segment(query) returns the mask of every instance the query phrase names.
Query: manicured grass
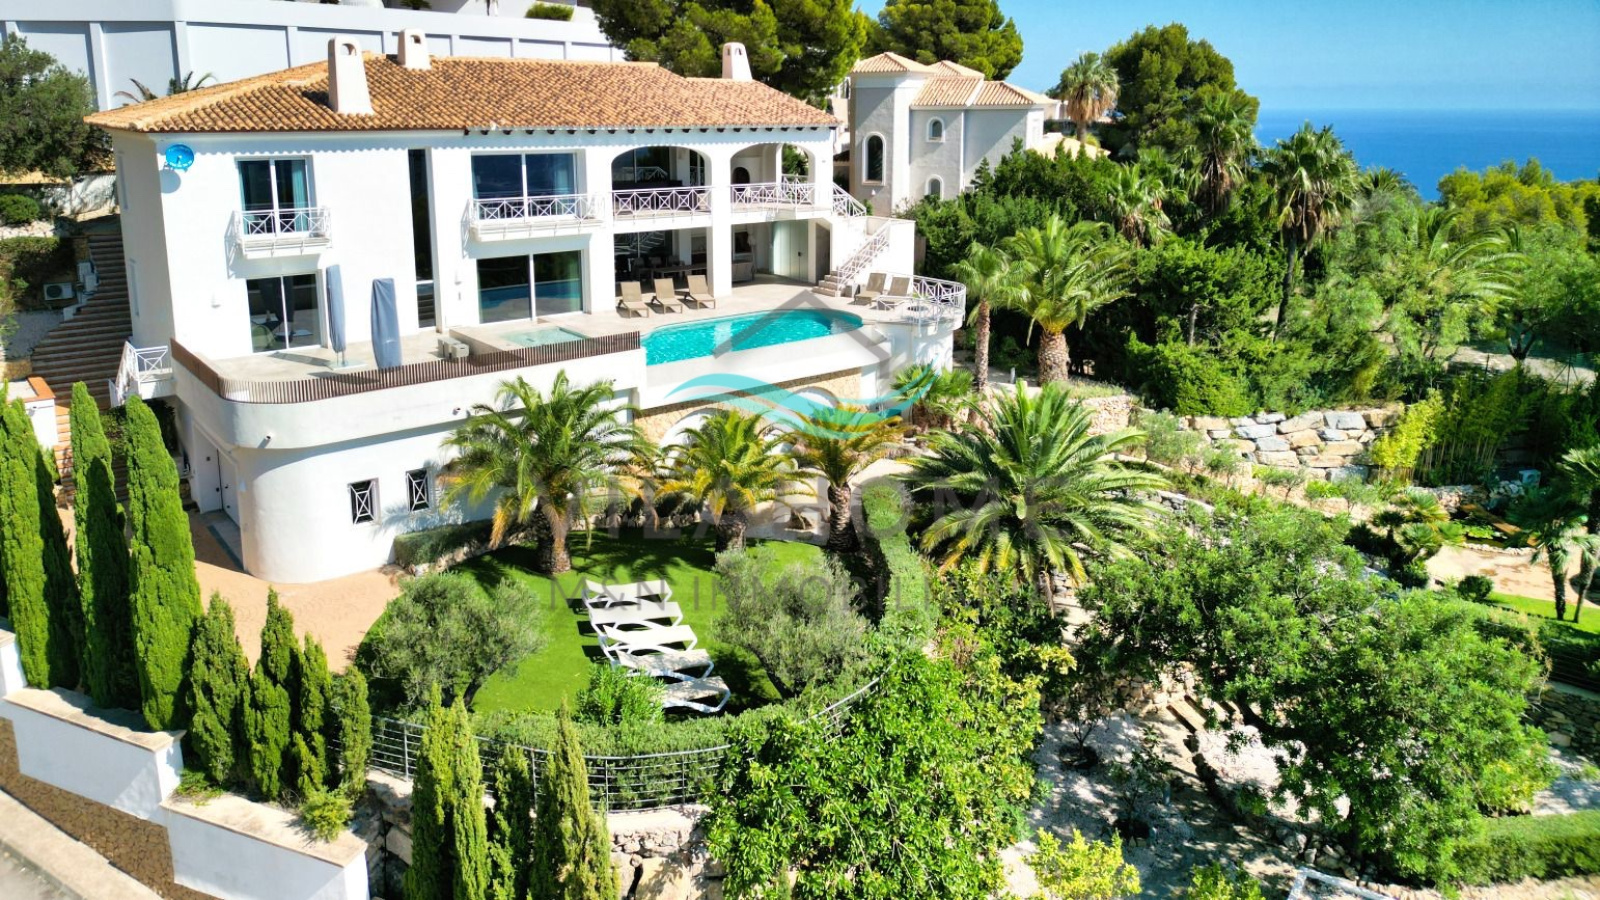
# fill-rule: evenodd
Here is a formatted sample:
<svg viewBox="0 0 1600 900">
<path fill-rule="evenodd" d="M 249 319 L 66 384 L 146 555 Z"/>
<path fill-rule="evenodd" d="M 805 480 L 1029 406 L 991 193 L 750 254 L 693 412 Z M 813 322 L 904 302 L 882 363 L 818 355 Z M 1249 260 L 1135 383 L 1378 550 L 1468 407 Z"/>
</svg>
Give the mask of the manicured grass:
<svg viewBox="0 0 1600 900">
<path fill-rule="evenodd" d="M 717 669 L 733 689 L 732 709 L 754 706 L 777 699 L 777 693 L 756 662 L 745 654 L 715 642 L 713 622 L 722 609 L 723 599 L 715 587 L 713 538 L 646 538 L 640 531 L 624 531 L 614 538 L 604 533 L 576 533 L 569 539 L 574 571 L 554 579 L 535 573 L 533 551 L 525 547 L 510 547 L 468 562 L 455 569 L 490 585 L 509 578 L 532 584 L 542 599 L 548 645 L 519 665 L 514 675 L 496 675 L 477 693 L 473 706 L 478 713 L 496 710 L 555 710 L 563 697 L 572 697 L 586 682 L 590 666 L 602 657 L 580 601 L 576 600 L 585 577 L 605 584 L 664 579 L 672 586 L 674 600 L 684 611 L 684 624 L 694 628 L 702 647 L 711 652 Z M 814 563 L 822 555 L 819 547 L 802 543 L 774 542 L 782 565 Z"/>
<path fill-rule="evenodd" d="M 1552 601 L 1495 592 L 1489 596 L 1495 604 L 1520 611 L 1534 617 L 1555 621 L 1554 605 Z M 1563 624 L 1576 629 L 1593 633 L 1600 633 L 1600 608 L 1586 602 L 1579 621 L 1575 623 L 1572 619 L 1576 605 L 1575 598 L 1569 596 L 1567 606 L 1567 618 L 1559 621 Z"/>
</svg>

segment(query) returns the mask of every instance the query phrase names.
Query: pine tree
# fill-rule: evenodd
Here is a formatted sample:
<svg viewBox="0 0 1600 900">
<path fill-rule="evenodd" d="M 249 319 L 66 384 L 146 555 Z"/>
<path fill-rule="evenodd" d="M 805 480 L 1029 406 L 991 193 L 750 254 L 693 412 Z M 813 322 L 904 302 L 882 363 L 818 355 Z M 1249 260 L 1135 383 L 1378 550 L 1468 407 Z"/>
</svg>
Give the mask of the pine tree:
<svg viewBox="0 0 1600 900">
<path fill-rule="evenodd" d="M 52 686 L 51 660 L 56 654 L 51 651 L 50 606 L 46 598 L 46 580 L 34 463 L 38 450 L 37 442 L 20 402 L 0 402 L 0 524 L 0 572 L 5 583 L 10 621 L 16 637 L 23 670 L 29 684 L 40 689 Z"/>
<path fill-rule="evenodd" d="M 437 686 L 431 692 L 429 713 L 421 744 L 414 783 L 412 810 L 413 861 L 404 878 L 406 900 L 486 900 L 488 869 L 481 766 L 465 709 L 459 700 L 449 708 L 442 707 Z"/>
<path fill-rule="evenodd" d="M 55 503 L 55 473 L 52 455 L 33 442 L 35 495 L 39 508 L 40 533 L 42 541 L 46 601 L 49 609 L 50 653 L 50 679 L 53 686 L 76 689 L 80 686 L 84 618 L 63 523 Z"/>
<path fill-rule="evenodd" d="M 128 592 L 129 551 L 124 530 L 124 513 L 116 497 L 111 446 L 105 435 L 98 407 L 83 382 L 75 384 L 69 413 L 73 464 L 75 535 L 79 595 L 84 617 L 82 674 L 87 690 L 99 707 L 135 708 L 140 703 Z"/>
<path fill-rule="evenodd" d="M 298 775 L 303 793 L 308 793 L 311 788 L 325 789 L 329 781 L 329 771 L 326 734 L 328 719 L 328 707 L 331 699 L 332 683 L 325 653 L 319 642 L 307 634 L 303 650 L 295 657 L 298 669 L 294 679 L 298 698 L 295 708 L 295 722 L 296 736 L 306 745 L 307 757 L 297 757 Z"/>
<path fill-rule="evenodd" d="M 221 594 L 213 594 L 205 616 L 196 628 L 192 656 L 188 707 L 192 713 L 186 740 L 198 766 L 215 784 L 224 785 L 233 781 L 236 764 L 245 763 L 249 757 L 249 744 L 245 726 L 249 704 L 250 673 L 245 655 L 236 634 L 234 611 Z"/>
<path fill-rule="evenodd" d="M 490 900 L 524 900 L 529 896 L 530 862 L 533 823 L 532 817 L 536 791 L 524 749 L 507 744 L 494 768 L 493 781 L 496 801 L 491 822 L 489 854 L 490 868 Z"/>
<path fill-rule="evenodd" d="M 604 818 L 590 804 L 586 766 L 568 705 L 564 701 L 558 713 L 557 744 L 540 774 L 532 856 L 537 862 L 530 880 L 532 896 L 552 900 L 610 900 L 617 896 L 616 875 L 610 860 L 611 845 Z"/>
<path fill-rule="evenodd" d="M 125 434 L 128 450 L 128 517 L 131 530 L 129 584 L 137 669 L 143 715 L 150 726 L 157 729 L 180 727 L 186 722 L 186 712 L 180 705 L 192 630 L 202 613 L 188 522 L 179 493 L 177 470 L 163 443 L 159 424 L 150 408 L 136 395 L 127 402 Z"/>
<path fill-rule="evenodd" d="M 258 792 L 267 799 L 278 799 L 282 794 L 285 783 L 284 774 L 286 751 L 290 745 L 291 722 L 291 705 L 289 695 L 282 687 L 267 676 L 259 664 L 251 680 L 249 713 L 247 717 L 247 731 L 250 744 L 250 772 Z"/>
<path fill-rule="evenodd" d="M 353 666 L 335 682 L 337 715 L 333 722 L 336 729 L 339 784 L 348 795 L 355 797 L 365 788 L 367 764 L 372 746 L 371 717 L 366 679 L 359 669 Z"/>
</svg>

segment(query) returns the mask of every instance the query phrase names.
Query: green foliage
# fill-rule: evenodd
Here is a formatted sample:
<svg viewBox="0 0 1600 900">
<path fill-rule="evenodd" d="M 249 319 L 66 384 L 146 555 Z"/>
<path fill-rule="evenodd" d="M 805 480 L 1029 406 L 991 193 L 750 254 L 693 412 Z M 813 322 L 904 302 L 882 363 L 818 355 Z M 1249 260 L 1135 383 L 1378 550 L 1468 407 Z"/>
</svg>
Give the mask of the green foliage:
<svg viewBox="0 0 1600 900">
<path fill-rule="evenodd" d="M 1199 460 L 1204 439 L 1199 433 L 1185 428 L 1181 419 L 1170 413 L 1153 411 L 1139 414 L 1136 425 L 1145 433 L 1145 452 L 1148 459 L 1167 465 L 1183 467 L 1192 466 Z"/>
<path fill-rule="evenodd" d="M 1005 251 L 1014 260 L 1018 289 L 1005 299 L 1007 307 L 1027 316 L 1040 332 L 1039 377 L 1042 384 L 1067 379 L 1070 355 L 1065 332 L 1070 326 L 1082 330 L 1090 315 L 1127 295 L 1131 248 L 1100 223 L 1079 221 L 1071 224 L 1061 217 L 1053 215 L 1039 225 L 1022 229 L 1005 242 Z"/>
<path fill-rule="evenodd" d="M 1417 464 L 1417 476 L 1425 483 L 1438 485 L 1481 482 L 1492 470 L 1495 455 L 1509 436 L 1521 430 L 1531 410 L 1525 379 L 1521 371 L 1514 370 L 1495 375 L 1463 374 L 1452 379 L 1442 393 L 1443 405 L 1434 427 L 1434 439 L 1425 447 Z"/>
<path fill-rule="evenodd" d="M 557 740 L 539 774 L 535 822 L 532 838 L 532 858 L 538 862 L 530 880 L 531 896 L 558 900 L 610 900 L 617 896 L 616 874 L 610 860 L 611 844 L 604 816 L 597 813 L 591 801 L 583 752 L 568 709 L 564 703 L 557 715 Z"/>
<path fill-rule="evenodd" d="M 1269 492 L 1275 489 L 1281 491 L 1281 497 L 1286 501 L 1295 489 L 1305 484 L 1307 477 L 1304 471 L 1298 467 L 1258 466 L 1253 467 L 1252 474 L 1262 485 Z"/>
<path fill-rule="evenodd" d="M 939 2 L 924 0 L 887 0 L 869 37 L 868 53 L 893 52 L 925 64 L 949 61 L 974 69 L 993 80 L 1003 80 L 1022 59 L 1023 41 L 1014 20 L 1003 14 L 996 0 L 946 0 Z"/>
<path fill-rule="evenodd" d="M 1050 94 L 1066 103 L 1065 116 L 1073 123 L 1078 141 L 1090 140 L 1089 127 L 1116 107 L 1120 83 L 1116 70 L 1104 56 L 1094 52 L 1084 52 L 1063 71 L 1056 86 Z"/>
<path fill-rule="evenodd" d="M 259 660 L 250 682 L 249 705 L 246 715 L 246 734 L 249 741 L 249 770 L 257 791 L 263 798 L 274 799 L 281 797 L 287 786 L 284 781 L 285 759 L 291 743 L 292 713 L 290 696 L 287 690 L 267 676 Z"/>
<path fill-rule="evenodd" d="M 82 119 L 96 111 L 93 89 L 84 75 L 68 70 L 47 52 L 29 48 L 24 37 L 8 33 L 0 43 L 0 120 L 11 124 L 0 135 L 0 171 L 19 173 L 38 171 L 50 176 L 65 177 L 78 174 L 104 144 L 104 138 Z"/>
<path fill-rule="evenodd" d="M 341 792 L 317 789 L 306 794 L 299 807 L 299 814 L 301 825 L 322 841 L 333 841 L 347 827 L 352 816 L 352 805 L 349 797 Z"/>
<path fill-rule="evenodd" d="M 629 672 L 621 667 L 599 662 L 592 667 L 586 684 L 576 697 L 574 713 L 575 720 L 600 725 L 642 725 L 662 722 L 663 717 L 662 700 L 663 686 L 652 678 L 632 677 Z"/>
<path fill-rule="evenodd" d="M 72 273 L 73 257 L 71 244 L 54 237 L 25 236 L 0 239 L 0 309 L 22 299 L 39 300 L 41 296 L 39 288 L 45 281 L 53 277 Z"/>
<path fill-rule="evenodd" d="M 1216 862 L 1207 865 L 1197 866 L 1191 871 L 1191 882 L 1185 894 L 1186 900 L 1265 900 L 1260 884 L 1243 870 L 1231 870 Z"/>
<path fill-rule="evenodd" d="M 1444 412 L 1444 400 L 1437 395 L 1430 395 L 1427 399 L 1414 403 L 1404 411 L 1390 429 L 1380 436 L 1370 445 L 1368 453 L 1371 463 L 1387 477 L 1409 480 L 1421 460 L 1423 451 L 1435 443 L 1440 420 Z"/>
<path fill-rule="evenodd" d="M 28 225 L 41 219 L 42 213 L 39 203 L 31 197 L 20 194 L 2 194 L 0 198 L 0 223 L 9 226 L 17 226 Z"/>
<path fill-rule="evenodd" d="M 73 461 L 75 542 L 79 596 L 84 616 L 83 679 L 95 704 L 108 708 L 135 708 L 140 699 L 128 588 L 129 549 L 126 542 L 123 511 L 117 499 L 112 464 L 112 449 L 104 431 L 97 405 L 84 383 L 75 383 L 69 412 Z"/>
<path fill-rule="evenodd" d="M 352 666 L 334 681 L 335 726 L 338 746 L 337 771 L 329 773 L 336 775 L 344 791 L 354 797 L 365 789 L 365 774 L 373 743 L 371 728 L 372 723 L 366 679 L 358 667 Z"/>
<path fill-rule="evenodd" d="M 326 772 L 318 755 L 307 740 L 305 735 L 297 731 L 293 734 L 289 758 L 289 771 L 294 773 L 296 779 L 294 795 L 304 797 L 325 789 Z"/>
<path fill-rule="evenodd" d="M 1471 602 L 1483 604 L 1488 603 L 1494 588 L 1494 583 L 1489 577 L 1481 575 L 1469 575 L 1464 577 L 1456 587 L 1456 591 L 1462 598 Z"/>
<path fill-rule="evenodd" d="M 195 763 L 216 785 L 227 785 L 234 781 L 237 766 L 249 762 L 250 745 L 246 727 L 247 712 L 250 708 L 250 676 L 248 664 L 236 633 L 233 607 L 219 594 L 213 594 L 206 613 L 195 629 L 190 677 L 188 707 L 192 712 L 190 725 L 185 737 Z"/>
<path fill-rule="evenodd" d="M 1531 157 L 1523 166 L 1508 161 L 1479 173 L 1461 168 L 1441 179 L 1438 186 L 1442 204 L 1462 212 L 1462 227 L 1475 230 L 1513 225 L 1531 226 L 1556 225 L 1580 235 L 1587 235 L 1592 225 L 1585 206 L 1600 194 L 1600 185 L 1593 181 L 1560 182 L 1535 159 Z"/>
<path fill-rule="evenodd" d="M 1106 59 L 1116 70 L 1120 84 L 1116 110 L 1121 114 L 1118 122 L 1101 130 L 1105 143 L 1114 150 L 1162 147 L 1174 153 L 1195 145 L 1198 135 L 1193 119 L 1206 97 L 1216 94 L 1238 94 L 1253 127 L 1258 101 L 1236 89 L 1232 63 L 1205 40 L 1191 40 L 1185 25 L 1174 23 L 1162 27 L 1150 26 L 1108 49 Z"/>
<path fill-rule="evenodd" d="M 907 532 L 910 514 L 908 499 L 900 486 L 880 481 L 862 489 L 862 506 L 867 528 L 867 540 L 881 552 L 887 579 L 884 593 L 885 617 L 879 622 L 880 633 L 902 629 L 899 639 L 920 647 L 932 631 L 934 614 L 928 605 L 928 586 L 930 579 L 926 560 L 914 549 Z"/>
<path fill-rule="evenodd" d="M 442 706 L 436 690 L 432 694 L 414 779 L 412 828 L 413 861 L 405 876 L 404 893 L 407 900 L 487 900 L 489 874 L 486 819 L 483 802 L 483 785 L 477 744 L 465 708 L 459 699 L 450 707 Z"/>
<path fill-rule="evenodd" d="M 793 565 L 779 570 L 769 546 L 740 551 L 727 551 L 718 556 L 716 571 L 726 610 L 716 619 L 715 634 L 719 641 L 747 649 L 758 658 L 775 684 L 789 697 L 840 678 L 849 678 L 867 659 L 867 622 L 852 609 L 855 587 L 838 561 L 825 557 L 819 566 Z"/>
<path fill-rule="evenodd" d="M 570 21 L 573 16 L 575 7 L 563 4 L 535 2 L 525 11 L 525 18 L 534 19 L 566 21 Z"/>
<path fill-rule="evenodd" d="M 33 470 L 42 544 L 44 582 L 50 637 L 48 652 L 51 685 L 76 690 L 81 682 L 85 619 L 64 527 L 55 500 L 55 483 L 57 479 L 53 452 L 44 450 L 35 443 L 32 447 Z"/>
<path fill-rule="evenodd" d="M 325 653 L 319 642 L 307 634 L 303 650 L 295 656 L 296 670 L 293 680 L 295 692 L 294 713 L 297 751 L 301 752 L 296 769 L 303 796 L 331 783 L 326 734 L 332 724 L 329 707 L 332 699 L 333 685 Z"/>
<path fill-rule="evenodd" d="M 1038 833 L 1036 853 L 1027 860 L 1038 878 L 1044 896 L 1048 900 L 1114 900 L 1137 895 L 1141 888 L 1137 869 L 1124 861 L 1120 836 L 1114 835 L 1110 842 L 1086 841 L 1080 832 L 1074 827 L 1070 843 L 1064 845 L 1051 833 L 1042 830 Z"/>
<path fill-rule="evenodd" d="M 128 505 L 131 557 L 129 584 L 142 709 L 146 722 L 155 730 L 183 726 L 187 716 L 180 703 L 192 631 L 202 612 L 188 520 L 182 506 L 176 468 L 163 442 L 157 417 L 141 399 L 133 396 L 126 405 L 124 434 L 128 450 Z"/>
<path fill-rule="evenodd" d="M 456 551 L 474 545 L 489 546 L 493 526 L 491 522 L 478 521 L 446 525 L 406 533 L 395 538 L 393 551 L 396 565 L 408 569 L 419 566 L 428 566 Z"/>
<path fill-rule="evenodd" d="M 969 627 L 943 644 L 937 660 L 912 652 L 883 670 L 876 689 L 861 699 L 835 730 L 823 720 L 804 724 L 781 719 L 739 735 L 706 823 L 712 855 L 726 865 L 729 896 L 761 896 L 792 867 L 797 872 L 796 895 L 921 900 L 988 897 L 1003 886 L 998 852 L 1015 840 L 1009 808 L 1028 799 L 1032 771 L 1025 760 L 1040 730 L 1037 679 L 1014 680 L 1003 674 L 998 656 Z"/>
<path fill-rule="evenodd" d="M 525 583 L 507 580 L 486 591 L 468 574 L 432 573 L 407 582 L 365 643 L 372 653 L 371 676 L 398 690 L 401 702 L 409 708 L 419 707 L 435 684 L 451 700 L 460 697 L 468 703 L 489 677 L 501 671 L 514 671 L 519 661 L 537 652 L 546 642 L 540 600 Z"/>
<path fill-rule="evenodd" d="M 655 61 L 674 72 L 689 77 L 717 77 L 720 73 L 720 47 L 727 42 L 744 43 L 754 77 L 772 87 L 808 101 L 819 102 L 841 82 L 860 57 L 871 21 L 847 0 L 775 0 L 771 3 L 753 3 L 748 0 L 600 0 L 592 5 L 599 24 L 611 42 L 626 49 L 629 59 Z"/>
<path fill-rule="evenodd" d="M 1228 370 L 1216 355 L 1178 342 L 1170 342 L 1152 347 L 1130 338 L 1127 357 L 1130 369 L 1141 372 L 1140 391 L 1148 404 L 1170 409 L 1179 415 L 1210 415 L 1230 417 L 1250 414 L 1256 407 L 1255 398 L 1247 380 L 1236 372 Z"/>
<path fill-rule="evenodd" d="M 1282 764 L 1275 796 L 1317 811 L 1330 835 L 1391 872 L 1445 879 L 1455 870 L 1454 849 L 1481 827 L 1481 806 L 1521 803 L 1547 777 L 1534 751 L 1544 736 L 1521 722 L 1542 673 L 1527 630 L 1489 621 L 1479 607 L 1427 592 L 1385 593 L 1381 584 L 1361 577 L 1359 558 L 1340 544 L 1346 525 L 1286 506 L 1252 506 L 1247 513 L 1224 502 L 1214 517 L 1195 515 L 1192 532 L 1175 526 L 1142 550 L 1142 557 L 1103 568 L 1080 599 L 1096 616 L 1081 648 L 1083 658 L 1115 661 L 1124 673 L 1138 678 L 1187 663 L 1194 666 L 1206 695 L 1241 707 L 1267 747 L 1295 748 Z M 1488 778 L 1491 764 L 1512 767 Z"/>
<path fill-rule="evenodd" d="M 494 811 L 488 822 L 490 880 L 488 896 L 491 900 L 523 900 L 528 897 L 532 864 L 533 826 L 532 818 L 537 792 L 525 751 L 506 744 L 492 771 L 492 784 L 495 801 Z"/>
<path fill-rule="evenodd" d="M 40 449 L 20 401 L 7 401 L 0 405 L 0 495 L 0 519 L 6 526 L 0 533 L 0 572 L 4 578 L 6 609 L 15 632 L 23 670 L 29 684 L 40 689 L 54 686 L 53 662 L 61 653 L 53 647 L 55 631 L 51 622 L 51 607 L 43 561 L 43 540 L 40 517 L 41 507 L 35 470 Z"/>
<path fill-rule="evenodd" d="M 1476 884 L 1515 882 L 1527 878 L 1544 880 L 1576 875 L 1600 874 L 1600 811 L 1590 810 L 1562 815 L 1506 817 L 1488 821 L 1481 835 L 1463 842 L 1458 851 L 1461 880 Z"/>
<path fill-rule="evenodd" d="M 657 489 L 659 498 L 676 498 L 693 508 L 703 509 L 715 522 L 717 552 L 743 548 L 749 515 L 762 503 L 773 502 L 806 489 L 792 460 L 779 449 L 785 438 L 767 424 L 761 415 L 727 408 L 685 432 L 682 442 L 669 451 Z"/>
<path fill-rule="evenodd" d="M 269 588 L 266 613 L 261 634 L 261 651 L 258 661 L 258 669 L 275 683 L 288 689 L 293 683 L 299 668 L 299 643 L 295 633 L 292 613 L 281 604 L 275 589 Z"/>
</svg>

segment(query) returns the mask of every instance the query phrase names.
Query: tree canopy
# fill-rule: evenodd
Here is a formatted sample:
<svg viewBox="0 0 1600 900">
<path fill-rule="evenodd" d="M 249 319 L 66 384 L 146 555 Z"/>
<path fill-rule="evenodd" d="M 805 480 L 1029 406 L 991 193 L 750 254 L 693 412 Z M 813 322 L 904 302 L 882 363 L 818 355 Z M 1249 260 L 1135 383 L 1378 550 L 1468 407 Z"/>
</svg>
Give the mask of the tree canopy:
<svg viewBox="0 0 1600 900">
<path fill-rule="evenodd" d="M 100 135 L 82 119 L 97 109 L 89 79 L 62 66 L 49 53 L 29 48 L 24 37 L 9 33 L 0 40 L 0 171 L 15 173 L 38 172 L 57 177 L 72 176 L 83 169 L 101 143 Z"/>
<path fill-rule="evenodd" d="M 1233 64 L 1206 40 L 1193 40 L 1184 24 L 1174 23 L 1159 27 L 1152 25 L 1108 49 L 1105 56 L 1118 75 L 1117 120 L 1103 132 L 1107 144 L 1123 156 L 1131 156 L 1139 148 L 1156 146 L 1175 152 L 1196 144 L 1197 133 L 1193 118 L 1209 96 L 1238 93 L 1237 103 L 1253 128 L 1259 101 L 1240 91 L 1235 82 Z"/>
<path fill-rule="evenodd" d="M 1014 20 L 1004 15 L 996 0 L 887 0 L 870 34 L 869 53 L 890 51 L 926 64 L 948 60 L 983 73 L 988 79 L 1004 79 L 1022 59 L 1023 41 Z"/>
</svg>

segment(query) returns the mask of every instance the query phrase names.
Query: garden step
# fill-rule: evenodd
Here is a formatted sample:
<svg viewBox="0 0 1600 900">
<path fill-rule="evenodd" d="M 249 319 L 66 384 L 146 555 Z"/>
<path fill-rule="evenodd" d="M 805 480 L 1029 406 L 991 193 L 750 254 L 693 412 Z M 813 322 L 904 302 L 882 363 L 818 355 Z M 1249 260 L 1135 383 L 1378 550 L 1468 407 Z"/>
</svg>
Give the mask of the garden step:
<svg viewBox="0 0 1600 900">
<path fill-rule="evenodd" d="M 1189 732 L 1198 734 L 1206 730 L 1206 720 L 1203 714 L 1196 710 L 1186 699 L 1176 698 L 1169 704 L 1168 709 Z"/>
</svg>

